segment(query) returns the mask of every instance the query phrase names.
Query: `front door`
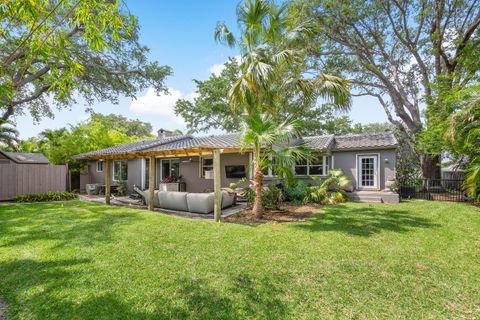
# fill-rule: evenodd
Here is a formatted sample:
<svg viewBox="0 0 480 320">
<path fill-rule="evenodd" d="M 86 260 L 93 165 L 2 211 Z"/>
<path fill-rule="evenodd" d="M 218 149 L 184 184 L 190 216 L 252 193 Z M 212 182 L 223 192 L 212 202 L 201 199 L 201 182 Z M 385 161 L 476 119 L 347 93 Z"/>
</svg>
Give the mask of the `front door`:
<svg viewBox="0 0 480 320">
<path fill-rule="evenodd" d="M 378 155 L 359 155 L 358 158 L 358 171 L 359 189 L 378 189 L 378 175 L 377 177 L 378 171 L 377 167 L 378 161 Z"/>
</svg>

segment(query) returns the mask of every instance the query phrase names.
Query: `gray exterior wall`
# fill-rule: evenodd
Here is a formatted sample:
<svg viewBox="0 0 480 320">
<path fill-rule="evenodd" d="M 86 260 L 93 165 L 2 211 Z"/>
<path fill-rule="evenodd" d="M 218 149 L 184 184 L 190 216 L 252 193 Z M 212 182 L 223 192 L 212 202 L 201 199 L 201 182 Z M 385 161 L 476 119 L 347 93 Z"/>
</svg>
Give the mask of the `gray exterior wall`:
<svg viewBox="0 0 480 320">
<path fill-rule="evenodd" d="M 358 183 L 356 161 L 357 163 L 357 156 L 361 155 L 378 154 L 379 170 L 379 189 L 381 190 L 385 189 L 385 181 L 388 179 L 395 179 L 396 155 L 395 149 L 381 149 L 379 150 L 362 150 L 340 151 L 333 151 L 332 155 L 334 158 L 334 168 L 341 168 L 344 172 L 352 181 L 356 190 Z"/>
<path fill-rule="evenodd" d="M 385 189 L 385 180 L 395 178 L 396 154 L 394 149 L 381 149 L 379 150 L 362 150 L 332 151 L 333 161 L 330 159 L 330 168 L 341 168 L 352 181 L 355 188 L 357 187 L 357 155 L 378 154 L 379 178 L 379 190 Z M 186 188 L 187 192 L 204 192 L 208 190 L 213 190 L 213 180 L 207 179 L 200 177 L 200 157 L 184 157 L 180 159 L 180 174 L 186 184 Z M 247 172 L 247 179 L 250 168 L 249 163 L 249 153 L 242 154 L 233 153 L 231 154 L 222 154 L 220 162 L 221 166 L 221 183 L 222 187 L 227 187 L 232 183 L 236 182 L 240 179 L 228 179 L 226 176 L 225 165 L 245 165 Z M 135 159 L 133 160 L 128 160 L 128 179 L 127 184 L 129 193 L 133 190 L 133 185 L 142 186 L 143 179 L 142 175 L 143 159 Z M 96 172 L 96 161 L 89 161 L 88 165 L 89 179 L 88 183 L 95 183 L 104 184 L 104 172 Z M 157 159 L 156 170 L 156 187 L 157 189 L 160 175 L 160 159 Z M 278 180 L 266 177 L 266 183 L 276 183 Z"/>
<path fill-rule="evenodd" d="M 213 179 L 206 179 L 200 176 L 200 157 L 184 157 L 180 159 L 180 174 L 186 184 L 186 188 L 187 192 L 203 192 L 209 190 L 213 190 Z M 226 177 L 225 165 L 245 165 L 248 176 L 249 162 L 249 154 L 222 154 L 220 158 L 221 170 L 221 183 L 222 187 L 227 187 L 232 183 L 236 182 L 240 179 L 230 179 Z M 141 187 L 144 178 L 142 176 L 142 166 L 145 166 L 143 159 L 128 160 L 128 174 L 127 187 L 129 192 L 132 192 L 134 184 Z M 87 182 L 82 183 L 93 183 L 104 184 L 104 172 L 96 172 L 96 161 L 88 161 L 88 166 L 89 178 Z M 160 159 L 157 159 L 156 168 L 156 180 L 155 184 L 157 189 L 160 178 Z M 110 183 L 115 184 L 113 180 Z"/>
<path fill-rule="evenodd" d="M 132 160 L 128 160 L 128 173 L 127 188 L 128 192 L 132 192 L 134 184 L 140 187 L 141 183 L 141 167 L 142 159 L 134 159 Z M 97 161 L 88 161 L 87 167 L 88 171 L 88 181 L 81 181 L 82 184 L 81 189 L 85 190 L 84 184 L 88 183 L 93 184 L 105 184 L 105 172 L 97 172 Z M 112 179 L 111 184 L 113 185 L 117 183 L 117 181 L 113 181 L 113 162 L 112 164 Z M 105 170 L 105 165 L 103 169 Z"/>
</svg>

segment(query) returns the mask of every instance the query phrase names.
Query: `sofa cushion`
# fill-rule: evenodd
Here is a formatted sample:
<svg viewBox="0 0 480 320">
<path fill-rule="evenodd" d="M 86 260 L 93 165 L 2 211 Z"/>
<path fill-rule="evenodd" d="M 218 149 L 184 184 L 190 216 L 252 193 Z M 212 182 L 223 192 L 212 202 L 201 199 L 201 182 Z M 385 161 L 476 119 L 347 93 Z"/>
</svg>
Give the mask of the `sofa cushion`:
<svg viewBox="0 0 480 320">
<path fill-rule="evenodd" d="M 214 211 L 214 202 L 215 198 L 214 193 L 188 193 L 186 197 L 188 206 L 188 211 L 196 213 L 202 213 L 206 214 Z"/>
<path fill-rule="evenodd" d="M 227 192 L 228 191 L 222 191 L 222 206 L 221 204 L 222 209 L 225 208 L 232 206 L 234 203 L 235 198 L 235 194 Z"/>
<path fill-rule="evenodd" d="M 170 209 L 171 210 L 188 211 L 187 198 L 187 194 L 188 193 L 184 192 L 159 191 L 158 194 L 159 204 L 160 208 Z"/>
</svg>

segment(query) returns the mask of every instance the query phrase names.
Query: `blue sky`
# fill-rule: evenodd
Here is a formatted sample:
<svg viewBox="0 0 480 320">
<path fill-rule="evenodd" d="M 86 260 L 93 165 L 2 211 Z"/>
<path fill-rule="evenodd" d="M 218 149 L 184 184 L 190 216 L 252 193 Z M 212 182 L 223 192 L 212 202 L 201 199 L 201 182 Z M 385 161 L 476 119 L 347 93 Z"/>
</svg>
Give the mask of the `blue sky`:
<svg viewBox="0 0 480 320">
<path fill-rule="evenodd" d="M 173 75 L 166 79 L 166 84 L 171 90 L 171 96 L 156 97 L 151 90 L 146 90 L 138 95 L 138 99 L 134 101 L 128 98 L 121 98 L 119 104 L 115 105 L 106 102 L 95 104 L 93 110 L 106 114 L 113 113 L 120 114 L 128 118 L 137 119 L 150 122 L 156 130 L 160 128 L 185 130 L 185 125 L 182 119 L 173 114 L 173 105 L 177 98 L 191 98 L 194 94 L 195 86 L 191 79 L 204 80 L 224 62 L 228 57 L 238 55 L 236 51 L 215 43 L 213 36 L 213 31 L 218 21 L 224 21 L 232 28 L 236 28 L 235 12 L 238 0 L 225 0 L 217 1 L 213 0 L 195 1 L 196 0 L 156 1 L 152 0 L 136 1 L 130 0 L 128 4 L 130 11 L 138 17 L 141 27 L 141 43 L 148 46 L 151 50 L 149 56 L 150 60 L 157 60 L 160 64 L 169 65 L 173 70 Z M 27 115 L 17 118 L 17 125 L 22 139 L 37 135 L 41 130 L 58 128 L 84 120 L 87 116 L 83 102 L 79 99 L 78 104 L 73 106 L 68 110 L 55 111 L 55 119 L 43 118 L 39 124 L 34 124 L 31 117 Z M 382 109 L 374 98 L 367 97 L 355 98 L 350 115 L 355 122 L 367 123 L 381 121 L 387 121 Z"/>
</svg>

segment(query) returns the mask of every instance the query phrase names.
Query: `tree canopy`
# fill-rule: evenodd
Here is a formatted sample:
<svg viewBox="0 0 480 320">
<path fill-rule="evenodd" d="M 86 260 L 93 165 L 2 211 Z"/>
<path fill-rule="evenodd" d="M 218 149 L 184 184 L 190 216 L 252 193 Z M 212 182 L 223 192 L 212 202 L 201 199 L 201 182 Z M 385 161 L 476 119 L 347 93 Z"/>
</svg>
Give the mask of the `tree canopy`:
<svg viewBox="0 0 480 320">
<path fill-rule="evenodd" d="M 81 97 L 90 105 L 97 101 L 109 101 L 116 103 L 119 95 L 134 97 L 137 92 L 148 87 L 152 87 L 159 92 L 165 91 L 164 80 L 171 72 L 169 66 L 161 66 L 156 62 L 148 62 L 147 56 L 148 48 L 138 42 L 139 26 L 136 17 L 130 14 L 123 1 L 98 0 L 90 1 L 80 1 L 49 0 L 45 1 L 4 1 L 0 6 L 0 118 L 6 121 L 17 115 L 28 113 L 37 121 L 44 116 L 53 117 L 52 103 L 59 108 L 73 105 Z"/>
<path fill-rule="evenodd" d="M 390 121 L 406 132 L 414 143 L 418 142 L 424 131 L 435 125 L 430 123 L 430 116 L 448 113 L 448 109 L 442 99 L 443 93 L 457 87 L 465 86 L 477 77 L 480 66 L 478 62 L 480 43 L 479 39 L 480 7 L 477 0 L 450 1 L 432 0 L 400 1 L 364 0 L 337 1 L 333 0 L 305 1 L 295 2 L 298 14 L 315 25 L 317 29 L 305 43 L 308 48 L 312 69 L 330 70 L 349 78 L 357 95 L 369 95 L 377 98 Z M 439 175 L 439 152 L 434 143 L 426 143 L 430 148 L 422 148 L 416 143 L 416 150 L 422 161 L 425 178 Z M 427 108 L 426 121 L 422 120 L 422 107 Z M 436 136 L 431 141 L 439 141 L 442 137 Z"/>
</svg>

